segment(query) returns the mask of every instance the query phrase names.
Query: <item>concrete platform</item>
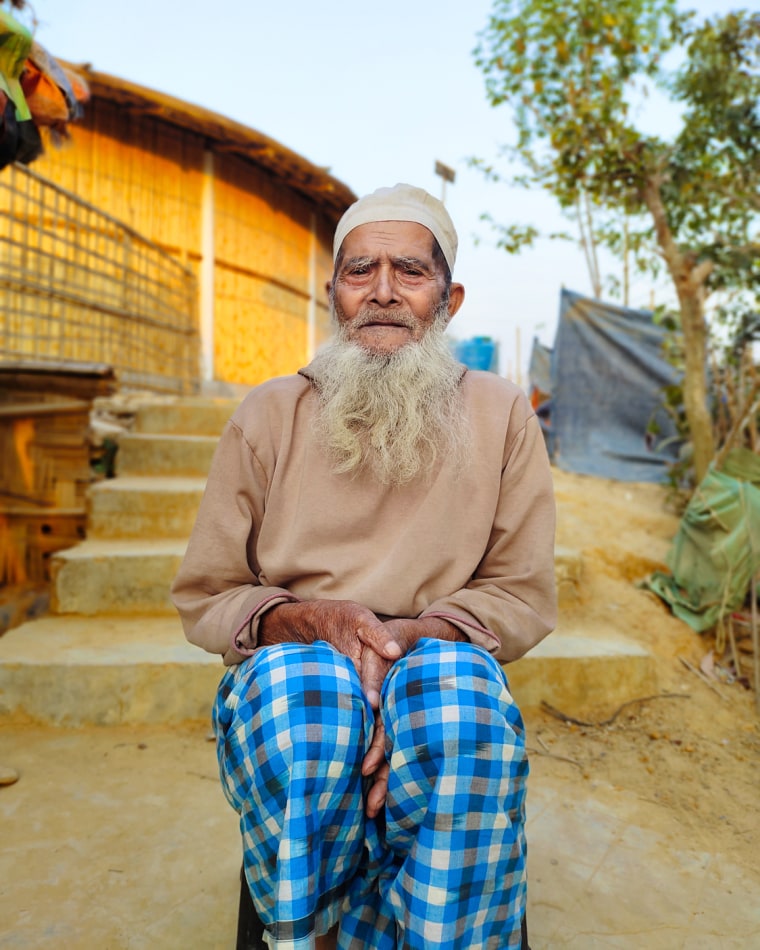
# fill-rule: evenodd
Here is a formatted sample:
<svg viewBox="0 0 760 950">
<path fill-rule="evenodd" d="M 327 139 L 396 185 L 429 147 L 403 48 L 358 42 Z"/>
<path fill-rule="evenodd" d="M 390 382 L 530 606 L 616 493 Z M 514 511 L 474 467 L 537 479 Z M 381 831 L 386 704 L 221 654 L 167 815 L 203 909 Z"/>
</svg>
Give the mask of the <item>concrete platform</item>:
<svg viewBox="0 0 760 950">
<path fill-rule="evenodd" d="M 7 632 L 0 641 L 0 712 L 4 717 L 70 725 L 93 724 L 180 722 L 187 719 L 207 719 L 213 695 L 223 671 L 220 659 L 186 643 L 178 617 L 100 615 L 96 617 L 50 616 L 34 620 Z M 656 670 L 653 658 L 640 648 L 622 641 L 555 633 L 522 659 L 506 668 L 512 691 L 521 708 L 538 707 L 542 701 L 564 708 L 581 708 L 598 703 L 618 704 L 656 689 Z"/>
<path fill-rule="evenodd" d="M 0 788 L 3 845 L 0 855 L 0 947 L 42 950 L 230 950 L 234 946 L 240 858 L 237 818 L 223 796 L 217 777 L 214 749 L 206 727 L 120 727 L 80 730 L 6 726 L 0 729 L 0 763 L 14 766 L 21 775 L 16 785 Z M 608 785 L 589 782 L 570 766 L 533 755 L 528 800 L 529 882 L 528 915 L 532 950 L 747 950 L 760 945 L 760 872 L 739 874 L 728 851 L 710 853 L 693 849 L 674 816 L 644 806 L 636 796 Z"/>
</svg>

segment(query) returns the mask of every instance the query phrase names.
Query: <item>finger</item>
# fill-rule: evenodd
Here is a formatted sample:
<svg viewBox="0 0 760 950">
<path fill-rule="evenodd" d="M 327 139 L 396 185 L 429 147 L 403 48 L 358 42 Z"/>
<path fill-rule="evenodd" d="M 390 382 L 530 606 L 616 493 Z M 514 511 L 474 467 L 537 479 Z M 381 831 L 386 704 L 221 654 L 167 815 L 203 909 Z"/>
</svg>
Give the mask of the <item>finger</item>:
<svg viewBox="0 0 760 950">
<path fill-rule="evenodd" d="M 362 663 L 360 675 L 363 689 L 374 711 L 379 709 L 381 698 L 381 691 L 384 680 L 390 668 L 390 662 L 381 658 L 370 647 L 365 647 L 362 653 Z"/>
<path fill-rule="evenodd" d="M 367 796 L 365 810 L 368 817 L 373 818 L 377 816 L 385 804 L 387 794 L 389 771 L 389 767 L 386 763 L 376 774 L 374 782 Z"/>
<path fill-rule="evenodd" d="M 363 625 L 357 628 L 357 635 L 361 642 L 375 651 L 378 655 L 390 660 L 399 659 L 405 651 L 400 639 L 393 630 L 375 618 L 376 623 Z"/>
<path fill-rule="evenodd" d="M 385 764 L 385 731 L 379 716 L 376 716 L 375 725 L 372 740 L 369 748 L 363 759 L 362 766 L 362 775 L 369 776 Z"/>
</svg>

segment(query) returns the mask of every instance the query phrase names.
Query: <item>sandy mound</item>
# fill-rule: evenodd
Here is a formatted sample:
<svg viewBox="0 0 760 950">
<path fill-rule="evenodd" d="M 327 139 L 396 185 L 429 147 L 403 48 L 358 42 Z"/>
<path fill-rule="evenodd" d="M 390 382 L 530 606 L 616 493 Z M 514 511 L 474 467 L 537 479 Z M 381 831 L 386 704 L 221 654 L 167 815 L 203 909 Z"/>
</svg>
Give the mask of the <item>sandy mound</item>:
<svg viewBox="0 0 760 950">
<path fill-rule="evenodd" d="M 559 772 L 566 771 L 574 786 L 581 775 L 592 794 L 595 780 L 635 792 L 651 815 L 672 818 L 675 811 L 691 846 L 730 853 L 733 860 L 756 873 L 758 843 L 757 812 L 760 801 L 760 721 L 753 692 L 726 675 L 727 664 L 718 656 L 717 676 L 708 679 L 698 668 L 716 645 L 713 635 L 699 635 L 673 616 L 666 604 L 635 584 L 656 568 L 665 569 L 665 558 L 680 518 L 667 507 L 666 491 L 657 485 L 619 483 L 554 470 L 558 511 L 558 544 L 582 555 L 582 575 L 576 596 L 561 609 L 560 627 L 591 631 L 613 629 L 650 651 L 657 659 L 658 681 L 652 695 L 621 709 L 563 709 L 564 714 L 589 724 L 616 718 L 608 725 L 582 725 L 562 721 L 547 713 L 533 713 L 528 719 L 529 743 L 534 755 L 547 756 Z M 741 641 L 747 673 L 751 662 L 747 639 Z"/>
</svg>

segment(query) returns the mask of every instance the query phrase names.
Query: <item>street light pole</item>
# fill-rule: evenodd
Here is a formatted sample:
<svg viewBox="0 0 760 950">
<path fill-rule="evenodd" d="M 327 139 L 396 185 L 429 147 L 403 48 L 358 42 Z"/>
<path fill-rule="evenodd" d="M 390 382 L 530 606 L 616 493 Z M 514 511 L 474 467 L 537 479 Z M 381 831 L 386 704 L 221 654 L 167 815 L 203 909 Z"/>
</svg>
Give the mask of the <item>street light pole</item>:
<svg viewBox="0 0 760 950">
<path fill-rule="evenodd" d="M 435 161 L 435 173 L 441 177 L 442 181 L 441 201 L 445 204 L 446 190 L 446 186 L 447 182 L 454 183 L 456 175 L 455 170 L 439 161 Z"/>
</svg>

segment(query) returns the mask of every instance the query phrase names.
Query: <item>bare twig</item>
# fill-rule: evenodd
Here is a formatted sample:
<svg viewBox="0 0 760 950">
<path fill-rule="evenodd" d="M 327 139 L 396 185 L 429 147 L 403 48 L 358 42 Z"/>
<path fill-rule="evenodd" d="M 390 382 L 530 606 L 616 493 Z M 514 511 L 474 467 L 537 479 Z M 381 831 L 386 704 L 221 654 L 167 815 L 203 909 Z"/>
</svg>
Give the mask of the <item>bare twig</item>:
<svg viewBox="0 0 760 950">
<path fill-rule="evenodd" d="M 683 665 L 698 677 L 723 700 L 727 700 L 727 698 L 715 684 L 700 670 L 683 657 L 677 657 Z"/>
<path fill-rule="evenodd" d="M 758 440 L 758 434 L 757 415 L 752 415 L 749 419 L 747 426 L 750 438 L 750 447 L 757 452 L 760 448 L 760 443 Z M 756 384 L 758 377 L 756 367 L 753 361 L 750 347 L 745 347 L 745 362 L 747 366 L 747 374 L 751 379 L 753 385 Z"/>
<path fill-rule="evenodd" d="M 536 741 L 540 744 L 542 748 L 548 755 L 551 751 L 546 744 L 542 739 L 540 735 L 536 734 Z"/>
<path fill-rule="evenodd" d="M 743 407 L 738 411 L 733 425 L 726 438 L 722 447 L 715 457 L 714 464 L 715 468 L 719 470 L 722 466 L 728 453 L 744 427 L 760 408 L 760 401 L 757 397 L 760 390 L 760 379 L 755 379 L 749 392 L 745 398 Z"/>
<path fill-rule="evenodd" d="M 711 370 L 715 386 L 719 392 L 722 387 L 727 393 L 726 399 L 720 399 L 716 400 L 715 416 L 716 444 L 722 444 L 730 427 L 730 419 L 729 404 L 733 404 L 733 385 L 729 375 L 722 366 L 718 365 L 715 351 L 711 350 L 710 356 Z"/>
<path fill-rule="evenodd" d="M 541 701 L 541 708 L 556 718 L 562 721 L 580 726 L 589 727 L 596 727 L 610 725 L 615 721 L 623 709 L 633 705 L 659 699 L 686 698 L 690 698 L 690 694 L 683 694 L 663 693 L 638 698 L 626 702 L 617 708 L 611 717 L 602 721 L 592 722 L 583 721 L 569 716 L 553 707 L 545 701 Z"/>
<path fill-rule="evenodd" d="M 751 623 L 753 655 L 755 698 L 756 708 L 760 713 L 760 635 L 758 628 L 757 588 L 760 583 L 760 571 L 753 578 L 751 584 L 750 596 L 751 602 Z"/>
<path fill-rule="evenodd" d="M 568 757 L 555 754 L 551 752 L 526 746 L 527 751 L 531 754 L 539 755 L 566 762 L 573 765 L 582 770 L 583 770 L 583 766 L 578 761 Z"/>
<path fill-rule="evenodd" d="M 729 638 L 729 643 L 736 676 L 739 679 L 742 675 L 742 669 L 734 632 L 733 620 L 730 614 L 727 621 L 727 627 Z"/>
</svg>

